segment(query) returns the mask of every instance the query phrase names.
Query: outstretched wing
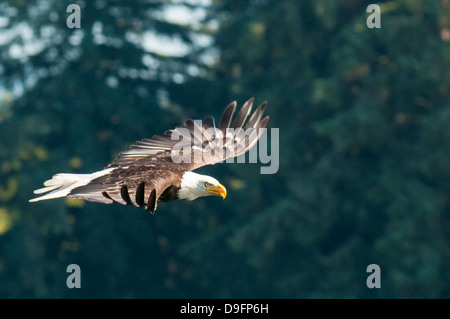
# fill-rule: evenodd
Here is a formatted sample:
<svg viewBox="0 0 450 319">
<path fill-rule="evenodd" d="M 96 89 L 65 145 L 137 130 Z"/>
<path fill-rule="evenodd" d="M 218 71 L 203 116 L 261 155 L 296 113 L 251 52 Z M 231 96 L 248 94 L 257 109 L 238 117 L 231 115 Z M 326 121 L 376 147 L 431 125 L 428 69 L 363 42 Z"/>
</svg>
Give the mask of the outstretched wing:
<svg viewBox="0 0 450 319">
<path fill-rule="evenodd" d="M 254 98 L 250 98 L 242 107 L 233 121 L 233 116 L 236 110 L 236 102 L 230 103 L 225 109 L 217 127 L 213 117 L 206 117 L 203 121 L 189 119 L 185 121 L 183 125 L 167 131 L 162 135 L 156 135 L 151 139 L 144 139 L 135 143 L 131 148 L 121 153 L 117 157 L 108 167 L 121 166 L 156 164 L 163 158 L 165 169 L 176 164 L 177 170 L 190 171 L 205 165 L 211 165 L 226 160 L 227 158 L 240 156 L 248 151 L 257 143 L 268 123 L 269 117 L 263 117 L 266 105 L 266 101 L 258 106 L 251 116 Z"/>
</svg>

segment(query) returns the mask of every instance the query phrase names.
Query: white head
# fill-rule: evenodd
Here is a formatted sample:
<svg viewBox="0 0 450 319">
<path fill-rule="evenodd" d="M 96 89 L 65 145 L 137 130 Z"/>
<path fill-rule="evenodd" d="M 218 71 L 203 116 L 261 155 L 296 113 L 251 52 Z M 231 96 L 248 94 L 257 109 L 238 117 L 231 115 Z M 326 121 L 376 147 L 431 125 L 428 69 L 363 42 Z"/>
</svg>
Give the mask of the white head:
<svg viewBox="0 0 450 319">
<path fill-rule="evenodd" d="M 181 187 L 178 191 L 178 195 L 179 199 L 193 200 L 199 197 L 214 195 L 220 196 L 223 198 L 225 198 L 227 194 L 225 187 L 219 183 L 216 179 L 212 177 L 191 172 L 186 172 L 183 176 L 181 182 Z"/>
</svg>

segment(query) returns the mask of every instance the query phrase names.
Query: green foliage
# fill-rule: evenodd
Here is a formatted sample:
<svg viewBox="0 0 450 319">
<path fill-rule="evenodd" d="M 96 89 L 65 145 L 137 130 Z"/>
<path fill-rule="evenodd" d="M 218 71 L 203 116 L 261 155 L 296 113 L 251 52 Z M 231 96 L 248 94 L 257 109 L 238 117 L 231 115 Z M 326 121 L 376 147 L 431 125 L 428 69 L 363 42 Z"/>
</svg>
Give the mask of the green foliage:
<svg viewBox="0 0 450 319">
<path fill-rule="evenodd" d="M 366 28 L 368 1 L 240 1 L 219 0 L 204 8 L 207 18 L 196 27 L 167 21 L 156 14 L 179 1 L 82 1 L 82 30 L 68 29 L 65 24 L 67 1 L 6 1 L 0 5 L 0 14 L 7 22 L 0 32 L 22 29 L 1 41 L 0 84 L 0 296 L 4 298 L 210 298 L 445 298 L 449 296 L 450 262 L 449 250 L 450 136 L 449 72 L 450 66 L 450 11 L 445 1 L 382 1 L 381 29 Z M 253 95 L 258 103 L 268 99 L 269 127 L 280 128 L 280 169 L 275 175 L 261 175 L 257 164 L 218 165 L 203 168 L 201 172 L 217 177 L 230 190 L 225 202 L 212 198 L 161 204 L 155 216 L 130 207 L 60 200 L 29 204 L 32 191 L 57 172 L 91 172 L 106 166 L 116 154 L 136 140 L 158 134 L 179 124 L 186 116 L 201 118 L 211 114 L 218 118 L 226 103 L 236 99 L 240 104 Z M 177 56 L 150 51 L 143 43 L 146 32 L 180 39 L 191 51 Z M 82 289 L 66 288 L 66 268 L 71 262 L 81 265 Z M 366 267 L 373 262 L 381 266 L 381 289 L 368 289 Z M 218 57 L 194 42 L 195 34 L 211 34 Z M 29 45 L 34 42 L 43 44 L 35 51 Z M 191 9 L 197 5 L 181 3 Z"/>
<path fill-rule="evenodd" d="M 446 246 L 448 223 L 448 163 L 447 114 L 449 46 L 442 34 L 448 30 L 448 9 L 443 11 L 438 3 L 401 1 L 382 3 L 382 29 L 366 29 L 365 3 L 347 1 L 338 6 L 335 2 L 313 1 L 267 1 L 257 3 L 223 4 L 229 11 L 223 24 L 216 38 L 223 51 L 223 66 L 238 66 L 239 73 L 218 68 L 217 76 L 230 85 L 230 95 L 249 93 L 268 99 L 271 103 L 271 127 L 280 127 L 282 164 L 279 173 L 270 179 L 277 187 L 265 186 L 272 192 L 265 197 L 265 209 L 244 219 L 229 241 L 231 249 L 247 256 L 246 261 L 261 275 L 265 289 L 280 297 L 441 297 L 447 294 L 445 266 L 449 258 Z M 365 286 L 365 266 L 378 262 L 384 274 L 382 288 L 374 293 Z M 265 26 L 263 36 L 250 36 L 255 24 Z M 238 39 L 231 37 L 232 32 L 241 35 Z M 220 6 L 216 16 L 224 14 Z M 277 276 L 272 277 L 274 269 L 278 269 Z M 259 176 L 254 180 L 267 181 Z"/>
</svg>

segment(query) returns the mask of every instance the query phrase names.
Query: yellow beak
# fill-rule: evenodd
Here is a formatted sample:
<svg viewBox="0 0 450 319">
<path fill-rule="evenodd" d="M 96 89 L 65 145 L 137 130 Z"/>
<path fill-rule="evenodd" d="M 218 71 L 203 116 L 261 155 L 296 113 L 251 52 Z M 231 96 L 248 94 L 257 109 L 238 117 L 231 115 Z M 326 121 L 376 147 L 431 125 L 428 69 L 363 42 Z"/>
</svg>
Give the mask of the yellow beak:
<svg viewBox="0 0 450 319">
<path fill-rule="evenodd" d="M 219 184 L 218 185 L 209 187 L 210 188 L 206 188 L 206 192 L 207 191 L 212 194 L 215 195 L 221 196 L 224 200 L 225 199 L 227 195 L 227 191 L 225 187 L 223 185 Z"/>
</svg>

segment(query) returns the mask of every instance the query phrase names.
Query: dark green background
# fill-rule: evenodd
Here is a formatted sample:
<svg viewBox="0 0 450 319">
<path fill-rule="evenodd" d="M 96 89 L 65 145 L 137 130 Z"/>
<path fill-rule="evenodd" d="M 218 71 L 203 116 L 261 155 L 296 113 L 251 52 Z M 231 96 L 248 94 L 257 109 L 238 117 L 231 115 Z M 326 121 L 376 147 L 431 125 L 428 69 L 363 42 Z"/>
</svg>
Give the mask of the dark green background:
<svg viewBox="0 0 450 319">
<path fill-rule="evenodd" d="M 155 19 L 152 13 L 176 1 L 78 0 L 81 10 L 81 30 L 69 29 L 66 24 L 68 1 L 6 0 L 1 5 L 0 53 L 0 298 L 450 298 L 450 128 L 450 1 L 401 0 L 381 2 L 381 29 L 368 29 L 366 8 L 372 1 L 215 0 L 204 8 L 207 16 L 192 27 Z M 31 204 L 32 191 L 57 172 L 86 173 L 102 169 L 121 151 L 137 140 L 161 133 L 180 124 L 187 117 L 198 119 L 213 114 L 217 120 L 225 106 L 234 99 L 241 104 L 254 95 L 257 104 L 268 100 L 269 127 L 280 128 L 280 169 L 275 175 L 260 175 L 259 164 L 220 164 L 199 170 L 220 180 L 228 189 L 227 199 L 209 198 L 160 204 L 155 216 L 137 208 L 58 199 Z M 150 31 L 180 39 L 192 48 L 186 56 L 174 57 L 147 52 L 139 41 L 129 42 L 130 35 Z M 66 288 L 66 267 L 73 262 L 81 267 L 81 289 Z M 367 266 L 374 263 L 381 267 L 381 289 L 366 288 Z M 192 42 L 192 34 L 209 34 L 215 42 L 207 49 Z M 211 55 L 211 49 L 217 54 L 214 63 L 205 64 L 202 57 Z M 152 57 L 153 65 L 144 64 L 147 55 Z M 201 72 L 191 73 L 194 64 Z"/>
</svg>

